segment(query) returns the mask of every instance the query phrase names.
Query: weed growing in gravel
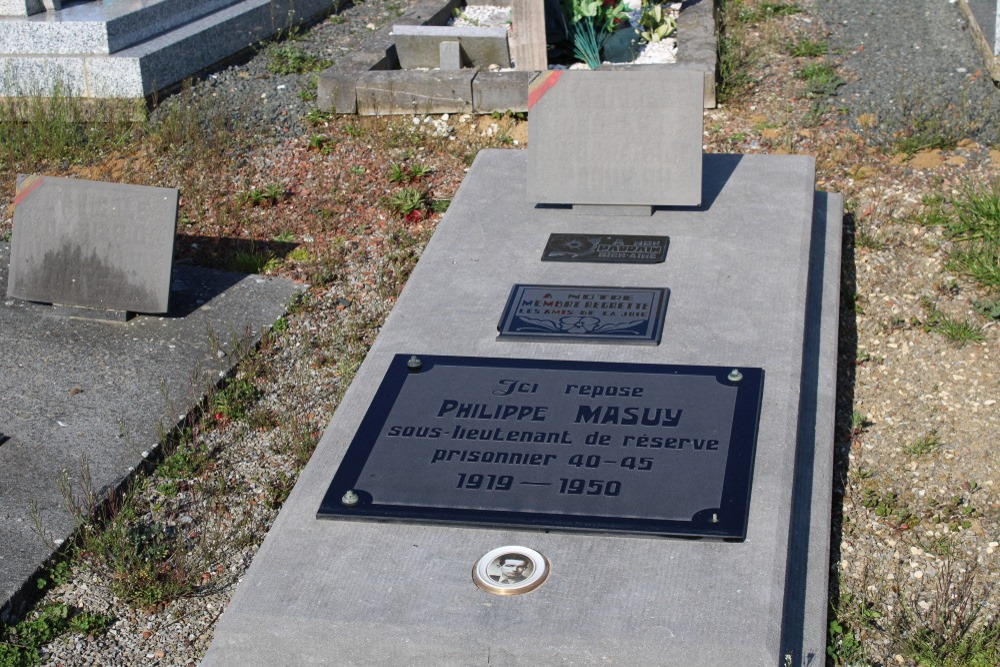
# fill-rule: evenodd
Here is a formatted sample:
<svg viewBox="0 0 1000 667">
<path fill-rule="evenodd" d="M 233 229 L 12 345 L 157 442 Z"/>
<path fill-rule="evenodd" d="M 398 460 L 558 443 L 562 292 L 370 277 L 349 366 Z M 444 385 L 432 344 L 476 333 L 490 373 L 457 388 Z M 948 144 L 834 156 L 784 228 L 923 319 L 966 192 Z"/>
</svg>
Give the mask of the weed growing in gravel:
<svg viewBox="0 0 1000 667">
<path fill-rule="evenodd" d="M 994 292 L 1000 291 L 1000 178 L 989 186 L 967 188 L 953 203 L 957 215 L 945 227 L 945 234 L 956 243 L 957 247 L 950 257 L 949 268 L 966 275 Z"/>
<path fill-rule="evenodd" d="M 915 441 L 903 449 L 906 453 L 915 456 L 925 456 L 939 449 L 942 445 L 941 441 L 936 434 L 932 432 L 915 440 Z"/>
<path fill-rule="evenodd" d="M 717 42 L 718 81 L 717 95 L 720 102 L 730 102 L 748 89 L 753 80 L 749 73 L 757 56 L 748 44 L 745 24 L 748 20 L 741 11 L 742 3 L 737 0 L 720 0 L 717 4 L 716 20 L 718 37 Z"/>
<path fill-rule="evenodd" d="M 268 59 L 268 71 L 276 75 L 303 74 L 323 70 L 331 65 L 332 61 L 316 57 L 306 52 L 298 46 L 287 44 L 273 44 L 267 48 Z"/>
<path fill-rule="evenodd" d="M 786 47 L 788 54 L 794 57 L 817 57 L 825 55 L 828 51 L 828 47 L 826 42 L 821 40 L 814 40 L 807 37 L 804 37 L 793 43 L 789 43 Z"/>
<path fill-rule="evenodd" d="M 7 667 L 26 667 L 41 663 L 40 649 L 58 637 L 69 633 L 96 636 L 104 632 L 111 624 L 113 620 L 110 616 L 91 614 L 81 610 L 72 608 L 65 604 L 55 603 L 46 605 L 35 611 L 27 618 L 15 624 L 0 623 L 0 665 Z"/>
<path fill-rule="evenodd" d="M 284 197 L 285 191 L 280 185 L 272 183 L 261 189 L 255 187 L 240 196 L 238 200 L 242 203 L 254 206 L 265 204 L 275 205 Z"/>
<path fill-rule="evenodd" d="M 984 336 L 979 327 L 969 321 L 949 317 L 939 310 L 930 299 L 924 298 L 921 303 L 927 314 L 925 320 L 913 322 L 927 332 L 935 332 L 944 337 L 951 342 L 959 345 L 963 345 L 970 342 L 977 342 L 983 340 Z"/>
<path fill-rule="evenodd" d="M 391 209 L 399 215 L 405 217 L 410 215 L 425 208 L 426 204 L 426 198 L 425 194 L 416 188 L 406 187 L 394 193 L 389 197 L 388 204 Z"/>
<path fill-rule="evenodd" d="M 749 23 L 753 23 L 777 17 L 781 17 L 801 13 L 802 9 L 793 3 L 787 3 L 766 1 L 758 3 L 754 6 L 742 5 L 739 18 L 743 21 Z"/>
<path fill-rule="evenodd" d="M 251 249 L 252 250 L 238 252 L 227 260 L 225 264 L 227 270 L 239 273 L 256 274 L 263 274 L 275 270 L 280 264 L 280 260 L 271 253 L 267 251 L 258 251 Z"/>
<path fill-rule="evenodd" d="M 806 82 L 806 97 L 826 97 L 833 96 L 839 87 L 845 84 L 845 80 L 838 76 L 834 67 L 827 62 L 807 64 L 796 76 Z"/>
</svg>

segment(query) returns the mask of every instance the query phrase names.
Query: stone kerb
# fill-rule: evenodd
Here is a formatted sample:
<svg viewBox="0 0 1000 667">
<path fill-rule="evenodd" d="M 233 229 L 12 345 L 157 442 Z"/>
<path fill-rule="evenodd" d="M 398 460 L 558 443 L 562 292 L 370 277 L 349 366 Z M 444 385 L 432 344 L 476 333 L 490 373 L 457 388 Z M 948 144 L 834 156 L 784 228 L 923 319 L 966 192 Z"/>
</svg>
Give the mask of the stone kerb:
<svg viewBox="0 0 1000 667">
<path fill-rule="evenodd" d="M 28 16 L 47 11 L 57 11 L 61 9 L 62 0 L 0 0 L 0 16 Z"/>
<path fill-rule="evenodd" d="M 377 50 L 333 66 L 319 75 L 317 104 L 322 111 L 338 113 L 376 113 L 380 115 L 422 113 L 457 113 L 461 112 L 490 113 L 497 111 L 528 111 L 528 86 L 538 75 L 539 71 L 491 72 L 472 67 L 471 107 L 463 97 L 457 97 L 451 107 L 441 95 L 441 77 L 424 71 L 399 69 L 402 52 L 388 28 L 384 28 L 376 39 L 380 45 Z M 695 0 L 684 5 L 678 19 L 678 33 L 682 39 L 677 63 L 658 65 L 607 65 L 600 68 L 617 71 L 638 70 L 674 70 L 700 72 L 704 80 L 703 108 L 715 108 L 716 39 L 714 17 L 714 0 Z M 396 21 L 396 26 L 439 26 L 444 23 L 454 7 L 460 6 L 460 0 L 451 0 L 443 6 L 427 3 L 412 8 Z M 436 46 L 428 56 L 435 63 L 420 66 L 437 68 L 441 53 Z M 368 104 L 358 106 L 361 98 L 378 100 L 377 109 Z M 413 103 L 416 97 L 432 101 L 421 105 Z M 501 4 L 500 0 L 493 2 L 476 2 L 467 4 Z M 380 74 L 373 76 L 368 73 L 379 69 Z M 397 97 L 390 91 L 401 91 Z M 441 8 L 436 11 L 429 11 L 436 6 Z M 379 90 L 370 90 L 374 84 Z"/>
<path fill-rule="evenodd" d="M 974 43 L 982 55 L 989 72 L 994 81 L 1000 82 L 1000 0 L 959 0 L 959 7 L 969 24 Z"/>
</svg>

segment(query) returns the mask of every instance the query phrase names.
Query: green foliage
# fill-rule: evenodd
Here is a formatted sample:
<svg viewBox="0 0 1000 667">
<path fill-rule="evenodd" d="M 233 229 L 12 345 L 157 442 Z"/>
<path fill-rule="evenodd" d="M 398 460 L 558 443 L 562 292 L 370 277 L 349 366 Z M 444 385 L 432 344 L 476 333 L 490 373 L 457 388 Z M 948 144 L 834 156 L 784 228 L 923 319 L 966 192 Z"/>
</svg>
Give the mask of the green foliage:
<svg viewBox="0 0 1000 667">
<path fill-rule="evenodd" d="M 592 69 L 597 69 L 601 63 L 601 49 L 604 43 L 617 24 L 627 20 L 627 7 L 623 0 L 618 0 L 607 4 L 602 0 L 562 0 L 563 9 L 567 19 L 574 47 L 574 55 Z"/>
<path fill-rule="evenodd" d="M 931 453 L 939 449 L 942 443 L 935 433 L 931 433 L 917 439 L 908 446 L 904 448 L 905 453 L 915 456 L 923 456 Z"/>
<path fill-rule="evenodd" d="M 966 275 L 994 292 L 1000 291 L 1000 178 L 990 186 L 968 187 L 953 202 L 957 217 L 945 226 L 945 233 L 958 246 L 948 262 L 948 268 Z"/>
<path fill-rule="evenodd" d="M 330 66 L 332 61 L 322 59 L 307 53 L 299 47 L 292 44 L 273 44 L 267 49 L 268 59 L 268 71 L 276 75 L 303 74 L 321 70 Z"/>
<path fill-rule="evenodd" d="M 802 9 L 793 3 L 771 2 L 761 2 L 752 7 L 748 7 L 739 2 L 741 6 L 739 14 L 739 19 L 744 22 L 749 23 L 755 23 L 778 17 L 782 17 L 791 15 L 801 13 Z"/>
<path fill-rule="evenodd" d="M 828 47 L 826 42 L 812 39 L 805 37 L 787 46 L 787 52 L 794 57 L 816 57 L 825 55 L 828 51 Z"/>
<path fill-rule="evenodd" d="M 267 273 L 278 268 L 280 261 L 272 253 L 265 251 L 257 251 L 252 248 L 248 251 L 242 251 L 237 253 L 228 259 L 225 264 L 226 268 L 231 271 L 240 273 L 259 274 Z"/>
<path fill-rule="evenodd" d="M 451 199 L 435 199 L 431 201 L 430 206 L 431 211 L 435 213 L 442 213 L 446 212 L 451 203 Z"/>
<path fill-rule="evenodd" d="M 930 300 L 925 298 L 922 303 L 927 313 L 925 320 L 916 323 L 926 332 L 933 332 L 943 336 L 951 342 L 961 346 L 970 342 L 977 342 L 983 340 L 984 336 L 980 328 L 972 322 L 949 317 L 940 311 Z"/>
<path fill-rule="evenodd" d="M 753 81 L 749 73 L 757 56 L 749 46 L 745 36 L 746 28 L 739 19 L 739 8 L 742 4 L 734 0 L 720 0 L 717 4 L 717 96 L 720 102 L 730 102 L 748 89 Z"/>
<path fill-rule="evenodd" d="M 325 112 L 317 108 L 315 108 L 306 113 L 306 120 L 312 124 L 317 125 L 329 121 L 332 116 L 330 112 Z"/>
<path fill-rule="evenodd" d="M 311 149 L 322 152 L 324 154 L 329 154 L 332 150 L 337 141 L 327 135 L 319 134 L 312 134 L 309 139 L 308 144 Z"/>
<path fill-rule="evenodd" d="M 839 87 L 847 82 L 838 76 L 833 66 L 827 62 L 809 64 L 800 71 L 797 76 L 806 82 L 806 91 L 807 97 L 828 97 L 834 95 Z"/>
<path fill-rule="evenodd" d="M 399 163 L 391 163 L 389 167 L 389 180 L 394 183 L 398 183 L 405 182 L 410 180 L 410 174 L 403 164 Z"/>
<path fill-rule="evenodd" d="M 40 649 L 44 646 L 60 636 L 70 633 L 82 634 L 95 636 L 105 631 L 113 621 L 112 617 L 88 613 L 81 610 L 72 608 L 65 604 L 48 604 L 32 613 L 30 617 L 15 624 L 0 623 L 0 667 L 31 667 L 41 663 Z"/>
<path fill-rule="evenodd" d="M 828 632 L 828 644 L 826 652 L 836 666 L 856 664 L 863 654 L 861 644 L 854 632 L 835 618 L 829 621 Z"/>
<path fill-rule="evenodd" d="M 255 187 L 238 198 L 241 203 L 248 204 L 255 206 L 266 204 L 273 205 L 277 204 L 285 195 L 285 191 L 283 187 L 278 184 L 272 183 L 261 189 Z"/>
<path fill-rule="evenodd" d="M 12 172 L 32 173 L 38 171 L 38 165 L 45 163 L 76 163 L 114 148 L 126 145 L 142 136 L 144 125 L 142 118 L 145 111 L 134 102 L 105 100 L 93 102 L 78 98 L 67 86 L 57 85 L 49 94 L 34 94 L 28 91 L 19 96 L 0 99 L 0 166 Z"/>
<path fill-rule="evenodd" d="M 343 130 L 346 135 L 353 137 L 361 137 L 366 135 L 366 130 L 362 126 L 355 124 L 349 123 L 344 126 Z"/>
<path fill-rule="evenodd" d="M 668 13 L 669 9 L 661 4 L 650 4 L 644 6 L 639 19 L 640 35 L 643 41 L 651 43 L 659 41 L 673 34 L 676 30 L 676 21 Z"/>
<path fill-rule="evenodd" d="M 210 412 L 230 420 L 240 419 L 246 415 L 249 409 L 261 393 L 250 379 L 243 377 L 237 377 L 232 380 L 212 396 L 210 402 Z"/>
<path fill-rule="evenodd" d="M 402 216 L 405 216 L 415 211 L 422 210 L 426 205 L 426 196 L 420 191 L 411 187 L 406 187 L 392 194 L 389 199 L 389 207 L 396 213 Z"/>
</svg>

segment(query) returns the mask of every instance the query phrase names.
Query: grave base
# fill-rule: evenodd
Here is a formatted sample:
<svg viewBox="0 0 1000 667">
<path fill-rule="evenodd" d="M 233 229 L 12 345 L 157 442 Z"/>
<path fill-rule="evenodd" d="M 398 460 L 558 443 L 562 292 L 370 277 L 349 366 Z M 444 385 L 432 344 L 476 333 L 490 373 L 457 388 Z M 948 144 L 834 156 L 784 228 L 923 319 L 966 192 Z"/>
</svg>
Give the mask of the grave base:
<svg viewBox="0 0 1000 667">
<path fill-rule="evenodd" d="M 825 649 L 842 198 L 814 191 L 814 162 L 803 156 L 704 156 L 704 206 L 698 209 L 659 209 L 643 219 L 585 216 L 566 208 L 535 207 L 526 202 L 526 154 L 512 151 L 481 151 L 215 632 L 205 665 L 307 664 L 328 661 L 364 665 L 737 664 L 741 665 L 822 664 Z M 766 373 L 746 541 L 740 542 L 652 538 L 316 519 L 317 510 L 393 356 L 400 353 L 764 368 Z M 496 341 L 496 325 L 513 282 L 542 284 L 668 287 L 672 293 L 659 346 L 630 346 Z M 539 261 L 550 232 L 591 234 L 621 233 L 670 236 L 669 252 L 663 264 L 570 264 Z M 551 562 L 551 574 L 542 586 L 528 594 L 500 597 L 478 589 L 470 574 L 479 557 L 505 544 L 535 548 Z"/>
</svg>

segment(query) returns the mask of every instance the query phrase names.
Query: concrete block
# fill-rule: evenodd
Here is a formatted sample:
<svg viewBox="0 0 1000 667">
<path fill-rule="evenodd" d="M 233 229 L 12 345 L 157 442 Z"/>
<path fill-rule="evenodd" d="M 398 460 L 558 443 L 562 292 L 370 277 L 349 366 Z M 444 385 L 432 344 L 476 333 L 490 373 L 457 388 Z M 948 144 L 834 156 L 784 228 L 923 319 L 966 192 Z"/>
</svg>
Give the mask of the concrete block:
<svg viewBox="0 0 1000 667">
<path fill-rule="evenodd" d="M 318 77 L 317 94 L 317 105 L 320 110 L 331 113 L 352 114 L 357 113 L 357 99 L 356 86 L 358 77 L 365 69 L 358 67 L 352 68 L 338 68 L 334 71 L 328 70 Z"/>
<path fill-rule="evenodd" d="M 467 112 L 472 110 L 472 80 L 477 71 L 470 69 L 455 71 L 409 71 L 405 70 L 391 71 L 370 71 L 362 73 L 357 80 L 357 99 L 358 113 L 364 115 L 374 115 L 404 113 L 442 113 Z"/>
<path fill-rule="evenodd" d="M 454 9 L 460 8 L 464 3 L 460 0 L 448 0 L 444 2 L 424 2 L 413 5 L 402 14 L 395 22 L 404 25 L 436 25 L 443 26 L 451 18 Z"/>
<path fill-rule="evenodd" d="M 531 82 L 539 75 L 535 71 L 515 71 L 501 72 L 479 71 L 472 82 L 473 100 L 474 110 L 478 113 L 487 113 L 509 111 L 515 111 L 522 112 L 527 111 L 528 89 Z"/>
<path fill-rule="evenodd" d="M 15 198 L 14 227 L 7 297 L 70 306 L 152 313 L 167 313 L 178 198 L 178 189 L 152 187 L 38 176 L 30 176 L 19 182 Z"/>
<path fill-rule="evenodd" d="M 486 67 L 492 64 L 510 67 L 510 56 L 507 41 L 507 30 L 502 28 L 462 27 L 440 26 L 411 26 L 395 24 L 391 33 L 395 43 L 402 69 L 438 68 L 440 60 L 440 42 L 458 41 L 468 61 L 473 66 Z"/>
<path fill-rule="evenodd" d="M 668 206 L 695 206 L 701 203 L 704 77 L 701 72 L 672 69 L 639 69 L 622 71 L 556 71 L 543 74 L 533 81 L 529 93 L 528 200 L 541 203 Z"/>
<path fill-rule="evenodd" d="M 564 208 L 536 208 L 526 201 L 527 167 L 523 151 L 481 151 L 215 631 L 205 666 L 324 663 L 376 665 L 817 665 L 824 660 L 829 534 L 841 218 L 839 199 L 814 197 L 814 161 L 806 156 L 705 156 L 706 208 L 658 210 L 648 218 L 617 219 L 579 216 Z M 646 539 L 497 528 L 318 520 L 314 514 L 394 355 L 398 353 L 760 367 L 766 372 L 747 538 L 743 543 L 674 539 Z M 535 284 L 667 286 L 671 291 L 662 344 L 654 347 L 545 343 L 504 343 L 496 340 L 496 324 L 514 279 Z M 671 236 L 668 261 L 655 265 L 539 263 L 538 254 L 552 232 L 599 234 L 627 229 L 628 233 Z M 539 551 L 551 561 L 551 575 L 541 587 L 524 595 L 497 597 L 476 588 L 470 572 L 478 557 L 502 545 L 522 545 Z"/>
<path fill-rule="evenodd" d="M 460 70 L 463 66 L 463 53 L 459 41 L 443 41 L 439 43 L 439 69 L 446 70 Z"/>
</svg>

